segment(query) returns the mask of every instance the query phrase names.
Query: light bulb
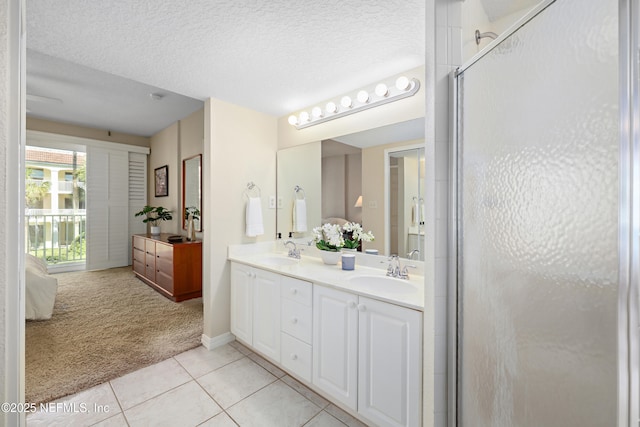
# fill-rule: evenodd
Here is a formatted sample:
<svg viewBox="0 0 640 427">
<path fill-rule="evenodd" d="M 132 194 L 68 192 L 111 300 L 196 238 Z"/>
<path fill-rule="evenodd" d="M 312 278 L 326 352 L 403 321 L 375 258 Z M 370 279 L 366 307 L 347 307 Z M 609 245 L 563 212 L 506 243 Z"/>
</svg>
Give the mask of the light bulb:
<svg viewBox="0 0 640 427">
<path fill-rule="evenodd" d="M 381 83 L 375 87 L 375 92 L 377 96 L 382 97 L 386 97 L 388 94 L 388 89 L 386 85 L 387 84 Z"/>
<path fill-rule="evenodd" d="M 345 96 L 341 98 L 341 105 L 346 108 L 350 108 L 352 105 L 352 100 L 349 96 Z"/>
<path fill-rule="evenodd" d="M 395 85 L 397 89 L 401 91 L 405 91 L 409 89 L 410 85 L 410 83 L 409 79 L 405 76 L 400 76 L 396 81 Z"/>
<path fill-rule="evenodd" d="M 367 91 L 363 90 L 362 90 L 358 92 L 357 97 L 358 101 L 363 104 L 368 102 L 369 100 L 369 95 Z"/>
<path fill-rule="evenodd" d="M 305 111 L 304 111 L 300 113 L 299 118 L 300 123 L 305 123 L 309 121 L 309 114 Z"/>
<path fill-rule="evenodd" d="M 326 111 L 331 114 L 336 113 L 337 111 L 337 106 L 334 102 L 330 102 L 326 104 Z"/>
<path fill-rule="evenodd" d="M 322 110 L 321 108 L 316 106 L 312 110 L 312 117 L 315 118 L 321 118 L 323 115 Z"/>
<path fill-rule="evenodd" d="M 297 125 L 298 121 L 297 117 L 294 115 L 290 115 L 288 119 L 288 123 L 293 126 Z"/>
</svg>

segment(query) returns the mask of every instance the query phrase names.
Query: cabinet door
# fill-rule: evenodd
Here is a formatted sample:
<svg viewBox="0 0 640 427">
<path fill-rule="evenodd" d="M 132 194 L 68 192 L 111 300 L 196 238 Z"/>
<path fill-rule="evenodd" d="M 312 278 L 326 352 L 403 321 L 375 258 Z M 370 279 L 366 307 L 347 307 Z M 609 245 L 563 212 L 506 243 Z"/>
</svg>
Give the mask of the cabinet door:
<svg viewBox="0 0 640 427">
<path fill-rule="evenodd" d="M 360 296 L 358 307 L 359 315 L 358 412 L 380 426 L 419 426 L 421 417 L 422 351 L 422 313 L 416 311 Z"/>
<path fill-rule="evenodd" d="M 274 360 L 280 363 L 280 275 L 258 269 L 253 269 L 254 273 L 253 280 L 253 347 L 260 352 Z"/>
<path fill-rule="evenodd" d="M 329 395 L 351 408 L 356 409 L 357 397 L 357 367 L 358 323 L 357 296 L 325 287 L 314 285 L 313 290 L 313 383 Z"/>
<path fill-rule="evenodd" d="M 253 310 L 252 286 L 252 269 L 245 265 L 231 262 L 231 293 L 230 297 L 231 307 L 231 315 L 230 322 L 231 332 L 240 340 L 249 345 L 252 345 L 253 318 L 252 314 Z"/>
<path fill-rule="evenodd" d="M 145 245 L 145 262 L 146 268 L 145 273 L 145 277 L 150 280 L 155 282 L 155 242 L 151 240 L 146 240 Z"/>
</svg>

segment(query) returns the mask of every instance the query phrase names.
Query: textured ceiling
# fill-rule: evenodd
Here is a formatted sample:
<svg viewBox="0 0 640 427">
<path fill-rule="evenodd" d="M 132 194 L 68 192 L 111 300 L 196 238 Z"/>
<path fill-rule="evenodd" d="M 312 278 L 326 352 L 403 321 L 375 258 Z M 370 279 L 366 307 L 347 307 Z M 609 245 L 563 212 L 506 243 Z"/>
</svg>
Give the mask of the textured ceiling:
<svg viewBox="0 0 640 427">
<path fill-rule="evenodd" d="M 200 100 L 213 97 L 277 116 L 283 116 L 290 112 L 423 64 L 425 48 L 425 0 L 327 0 L 323 1 L 247 0 L 111 0 L 102 1 L 68 0 L 61 2 L 45 0 L 28 0 L 27 5 L 27 35 L 28 59 L 35 57 L 43 60 L 38 67 L 42 73 L 48 72 L 47 57 L 64 61 Z M 36 87 L 32 80 L 36 61 L 26 79 L 31 89 Z M 67 97 L 80 94 L 85 101 L 89 95 L 67 91 Z M 69 70 L 68 77 L 74 79 L 76 75 Z M 69 66 L 59 61 L 57 66 Z"/>
</svg>

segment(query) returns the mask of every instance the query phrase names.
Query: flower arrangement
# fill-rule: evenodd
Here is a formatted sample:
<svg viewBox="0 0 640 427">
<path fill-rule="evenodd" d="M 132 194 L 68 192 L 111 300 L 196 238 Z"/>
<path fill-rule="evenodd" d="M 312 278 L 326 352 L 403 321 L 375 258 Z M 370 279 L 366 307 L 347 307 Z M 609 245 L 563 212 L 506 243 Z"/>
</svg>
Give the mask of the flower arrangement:
<svg viewBox="0 0 640 427">
<path fill-rule="evenodd" d="M 365 232 L 360 224 L 353 222 L 349 222 L 342 227 L 345 233 L 344 247 L 351 249 L 356 249 L 359 245 L 361 241 L 369 242 L 374 240 L 374 236 L 371 231 Z"/>
<path fill-rule="evenodd" d="M 188 206 L 190 207 L 185 207 L 185 212 L 184 216 L 187 220 L 191 214 L 194 220 L 198 220 L 200 215 L 200 211 L 197 207 L 193 206 Z"/>
<path fill-rule="evenodd" d="M 371 231 L 365 233 L 360 224 L 354 222 L 350 222 L 342 226 L 335 224 L 326 223 L 319 227 L 315 227 L 313 230 L 316 247 L 321 250 L 326 251 L 336 252 L 343 248 L 356 249 L 361 241 L 373 241 L 374 237 Z"/>
</svg>

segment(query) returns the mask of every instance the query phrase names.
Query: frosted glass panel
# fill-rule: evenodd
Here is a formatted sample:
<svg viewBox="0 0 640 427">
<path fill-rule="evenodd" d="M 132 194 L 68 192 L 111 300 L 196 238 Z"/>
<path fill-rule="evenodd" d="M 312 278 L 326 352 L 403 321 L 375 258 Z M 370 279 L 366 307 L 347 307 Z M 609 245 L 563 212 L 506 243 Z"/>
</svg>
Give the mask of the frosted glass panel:
<svg viewBox="0 0 640 427">
<path fill-rule="evenodd" d="M 613 426 L 616 419 L 616 347 L 618 176 L 618 47 L 617 2 L 613 0 L 562 0 L 554 3 L 458 77 L 460 142 L 458 150 L 459 210 L 459 376 L 459 418 L 464 426 Z"/>
</svg>

